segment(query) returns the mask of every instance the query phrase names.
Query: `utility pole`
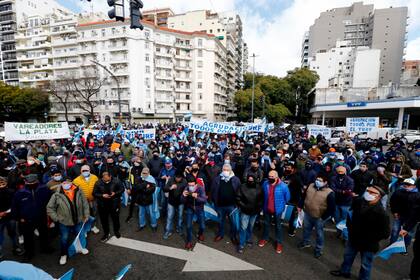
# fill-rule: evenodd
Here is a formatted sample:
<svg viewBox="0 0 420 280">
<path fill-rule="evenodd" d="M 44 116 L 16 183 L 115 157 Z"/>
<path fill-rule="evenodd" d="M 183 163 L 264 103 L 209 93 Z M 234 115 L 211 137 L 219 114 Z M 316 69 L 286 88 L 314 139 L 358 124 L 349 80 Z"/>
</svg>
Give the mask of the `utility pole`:
<svg viewBox="0 0 420 280">
<path fill-rule="evenodd" d="M 117 85 L 117 89 L 118 105 L 118 110 L 120 124 L 122 120 L 121 97 L 120 86 L 120 84 L 118 78 L 105 66 L 96 61 L 92 60 L 90 61 L 92 62 L 104 69 L 107 73 L 111 75 L 112 78 L 116 81 Z"/>
<path fill-rule="evenodd" d="M 252 89 L 252 94 L 251 111 L 251 121 L 253 124 L 254 120 L 254 109 L 255 85 L 255 58 L 257 57 L 254 52 L 252 56 L 251 56 L 253 59 L 253 72 Z"/>
</svg>

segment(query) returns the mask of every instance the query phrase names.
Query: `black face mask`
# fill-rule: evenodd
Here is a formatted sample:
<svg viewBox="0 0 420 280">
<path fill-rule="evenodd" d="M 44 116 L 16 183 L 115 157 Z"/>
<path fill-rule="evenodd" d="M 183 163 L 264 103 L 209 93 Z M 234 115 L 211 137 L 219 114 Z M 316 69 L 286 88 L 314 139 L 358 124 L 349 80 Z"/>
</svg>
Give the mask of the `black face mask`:
<svg viewBox="0 0 420 280">
<path fill-rule="evenodd" d="M 254 181 L 247 181 L 248 188 L 249 187 L 255 187 L 256 186 L 256 182 Z"/>
<path fill-rule="evenodd" d="M 258 169 L 258 167 L 253 167 L 255 166 L 251 167 L 252 170 L 257 171 Z"/>
<path fill-rule="evenodd" d="M 194 168 L 193 167 L 192 172 L 198 172 L 200 170 L 198 168 Z"/>
<path fill-rule="evenodd" d="M 276 179 L 272 178 L 268 178 L 268 182 L 271 184 L 275 183 L 276 181 Z"/>
</svg>

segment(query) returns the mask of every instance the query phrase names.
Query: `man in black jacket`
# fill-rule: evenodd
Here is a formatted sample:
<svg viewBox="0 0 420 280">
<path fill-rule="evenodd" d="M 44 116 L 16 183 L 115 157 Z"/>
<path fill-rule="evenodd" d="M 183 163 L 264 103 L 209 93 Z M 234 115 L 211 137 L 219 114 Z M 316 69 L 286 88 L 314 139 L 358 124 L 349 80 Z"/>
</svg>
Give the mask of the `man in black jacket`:
<svg viewBox="0 0 420 280">
<path fill-rule="evenodd" d="M 373 258 L 375 254 L 379 249 L 379 242 L 384 239 L 388 238 L 390 234 L 390 224 L 388 216 L 380 202 L 385 193 L 382 188 L 374 185 L 368 187 L 362 197 L 354 199 L 351 207 L 352 213 L 351 217 L 347 217 L 347 226 L 349 233 L 349 240 L 346 246 L 343 263 L 340 270 L 330 271 L 331 275 L 339 277 L 350 278 L 351 274 L 351 268 L 356 256 L 360 251 L 361 257 L 361 267 L 359 275 L 359 279 L 370 279 Z"/>
<path fill-rule="evenodd" d="M 296 227 L 294 222 L 296 218 L 297 212 L 296 207 L 301 199 L 304 191 L 304 185 L 302 180 L 302 176 L 300 176 L 296 171 L 296 167 L 294 162 L 287 162 L 284 167 L 284 177 L 281 179 L 288 185 L 289 191 L 291 196 L 288 204 L 295 206 L 290 217 L 289 224 L 288 234 L 290 237 L 294 237 L 296 233 Z"/>
<path fill-rule="evenodd" d="M 368 167 L 366 163 L 364 162 L 363 162 L 359 164 L 359 169 L 353 171 L 350 176 L 354 181 L 354 188 L 353 192 L 358 195 L 361 196 L 365 191 L 368 185 L 372 182 L 373 178 L 373 177 L 372 173 L 368 171 Z"/>
<path fill-rule="evenodd" d="M 168 194 L 168 201 L 167 218 L 164 236 L 162 237 L 167 240 L 172 234 L 173 226 L 173 222 L 176 212 L 178 212 L 178 218 L 176 226 L 176 232 L 182 235 L 183 231 L 183 212 L 184 206 L 181 202 L 181 197 L 182 193 L 187 186 L 187 182 L 183 174 L 183 170 L 177 170 L 174 177 L 169 179 L 167 183 L 164 188 L 165 194 Z"/>
<path fill-rule="evenodd" d="M 146 223 L 146 214 L 150 217 L 150 225 L 153 232 L 157 232 L 157 221 L 156 214 L 153 208 L 153 195 L 156 189 L 156 182 L 154 178 L 150 174 L 149 168 L 144 168 L 141 172 L 141 177 L 138 185 L 133 186 L 133 190 L 136 194 L 136 200 L 135 200 L 138 205 L 139 209 L 139 230 L 145 229 Z"/>
<path fill-rule="evenodd" d="M 112 220 L 114 233 L 117 238 L 121 236 L 119 232 L 120 227 L 119 214 L 120 207 L 121 201 L 121 196 L 124 191 L 124 188 L 121 183 L 118 179 L 113 177 L 109 172 L 106 171 L 102 173 L 102 179 L 97 181 L 94 187 L 93 194 L 97 201 L 98 209 L 99 214 L 103 230 L 104 230 L 104 235 L 101 239 L 102 242 L 106 242 L 110 237 L 109 220 L 110 216 Z"/>
<path fill-rule="evenodd" d="M 261 184 L 256 182 L 256 177 L 253 175 L 249 175 L 247 178 L 247 182 L 242 184 L 238 189 L 236 194 L 236 198 L 237 204 L 241 212 L 239 235 L 238 253 L 243 253 L 245 243 L 251 245 L 253 244 L 252 235 L 253 229 L 257 216 L 263 207 L 264 195 Z"/>
</svg>

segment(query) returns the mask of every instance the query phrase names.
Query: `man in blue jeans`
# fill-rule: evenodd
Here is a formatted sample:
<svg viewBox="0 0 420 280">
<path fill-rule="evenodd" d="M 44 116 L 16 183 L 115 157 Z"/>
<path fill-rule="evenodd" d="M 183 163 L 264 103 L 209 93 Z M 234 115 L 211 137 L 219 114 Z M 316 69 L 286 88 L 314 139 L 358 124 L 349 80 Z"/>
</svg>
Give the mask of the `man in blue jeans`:
<svg viewBox="0 0 420 280">
<path fill-rule="evenodd" d="M 331 178 L 331 182 L 330 187 L 335 192 L 336 206 L 335 216 L 334 218 L 336 224 L 343 220 L 347 218 L 352 201 L 353 195 L 354 186 L 354 182 L 352 178 L 346 174 L 347 170 L 344 166 L 337 166 L 336 171 L 337 175 Z M 337 229 L 337 236 L 340 237 L 342 233 L 341 231 Z"/>
<path fill-rule="evenodd" d="M 311 236 L 313 228 L 315 227 L 316 233 L 316 246 L 314 254 L 315 258 L 319 258 L 321 256 L 324 243 L 324 233 L 323 231 L 325 222 L 334 214 L 335 208 L 335 194 L 328 186 L 328 182 L 327 178 L 321 175 L 318 175 L 314 183 L 310 184 L 305 192 L 304 197 L 299 203 L 298 212 L 302 211 L 302 206 L 305 210 L 304 217 L 303 241 L 297 247 L 301 249 L 311 247 Z"/>
<path fill-rule="evenodd" d="M 168 239 L 172 235 L 174 218 L 177 211 L 178 217 L 176 227 L 176 232 L 182 235 L 183 221 L 183 216 L 184 204 L 181 203 L 181 196 L 186 187 L 187 183 L 186 179 L 185 179 L 182 171 L 177 170 L 174 177 L 169 179 L 167 183 L 164 188 L 164 192 L 169 194 L 168 195 L 167 220 L 166 224 L 165 231 L 163 238 Z"/>
<path fill-rule="evenodd" d="M 362 197 L 356 198 L 352 204 L 352 217 L 347 219 L 347 226 L 349 233 L 349 239 L 346 245 L 343 262 L 341 266 L 340 270 L 331 271 L 330 274 L 337 277 L 351 278 L 351 270 L 354 260 L 359 252 L 361 256 L 361 266 L 358 279 L 362 280 L 366 280 L 370 279 L 373 258 L 375 254 L 379 249 L 379 242 L 384 239 L 388 238 L 390 234 L 390 223 L 388 214 L 385 211 L 381 204 L 381 198 L 386 194 L 380 187 L 373 185 L 368 187 Z"/>
<path fill-rule="evenodd" d="M 181 196 L 181 201 L 184 205 L 186 210 L 186 228 L 187 234 L 186 238 L 185 249 L 190 250 L 193 248 L 192 241 L 192 236 L 193 230 L 192 226 L 194 215 L 196 215 L 199 224 L 198 239 L 200 241 L 204 241 L 204 231 L 205 227 L 204 214 L 204 206 L 207 200 L 204 187 L 198 185 L 194 176 L 188 174 L 187 179 L 187 185 Z"/>
<path fill-rule="evenodd" d="M 258 246 L 263 247 L 268 243 L 270 226 L 272 217 L 274 217 L 275 221 L 276 251 L 279 254 L 281 254 L 283 250 L 282 239 L 282 220 L 281 216 L 285 208 L 286 203 L 290 200 L 290 193 L 287 185 L 280 180 L 277 172 L 272 170 L 268 175 L 268 179 L 263 183 L 264 201 L 263 211 L 264 213 L 264 221 L 263 236 L 261 240 L 259 241 Z"/>
<path fill-rule="evenodd" d="M 241 184 L 239 178 L 233 173 L 232 168 L 230 164 L 224 164 L 222 170 L 221 174 L 215 178 L 212 184 L 211 191 L 211 197 L 213 201 L 220 220 L 217 234 L 214 240 L 216 243 L 224 238 L 224 228 L 226 216 L 230 217 L 229 218 L 230 224 L 230 237 L 233 244 L 237 245 L 238 243 L 236 235 L 236 230 L 230 215 L 236 208 L 236 193 Z"/>
</svg>

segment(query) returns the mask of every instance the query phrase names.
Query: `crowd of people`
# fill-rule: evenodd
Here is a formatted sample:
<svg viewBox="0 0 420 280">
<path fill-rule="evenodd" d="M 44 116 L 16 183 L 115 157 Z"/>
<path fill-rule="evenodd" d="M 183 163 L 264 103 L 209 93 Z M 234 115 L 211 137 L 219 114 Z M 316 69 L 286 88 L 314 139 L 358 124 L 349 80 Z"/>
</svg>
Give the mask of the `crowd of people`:
<svg viewBox="0 0 420 280">
<path fill-rule="evenodd" d="M 148 225 L 155 234 L 160 223 L 164 229 L 163 240 L 177 233 L 185 238 L 185 249 L 192 250 L 194 241 L 203 242 L 206 237 L 206 208 L 211 207 L 217 212 L 218 225 L 214 243 L 225 239 L 225 229 L 229 229 L 228 236 L 240 254 L 255 244 L 254 237 L 259 236 L 258 247 L 263 247 L 270 242 L 271 227 L 274 227 L 275 253 L 283 253 L 283 227 L 287 227 L 287 234 L 293 238 L 296 234 L 296 218 L 303 213 L 303 234 L 298 249 L 312 248 L 311 233 L 315 230 L 314 257 L 321 258 L 324 245 L 324 226 L 346 220 L 347 230 L 337 229 L 337 237 L 347 241 L 342 266 L 330 274 L 349 279 L 352 265 L 357 253 L 361 255 L 360 279 L 370 279 L 373 257 L 379 250 L 381 241 L 388 239 L 391 244 L 402 235 L 408 248 L 414 236 L 414 256 L 409 279 L 420 279 L 420 230 L 416 229 L 420 216 L 420 196 L 418 192 L 420 169 L 420 145 L 409 145 L 402 139 L 388 145 L 382 140 L 361 140 L 345 136 L 333 145 L 321 136 L 308 136 L 306 129 L 288 130 L 277 128 L 270 133 L 241 137 L 234 135 L 218 135 L 186 130 L 179 123 L 156 126 L 156 139 L 149 141 L 137 135 L 132 139 L 110 133 L 99 139 L 91 133 L 78 138 L 15 143 L 0 141 L 0 258 L 4 258 L 1 248 L 6 228 L 16 255 L 23 255 L 26 263 L 35 256 L 34 243 L 38 238 L 42 252 L 52 253 L 51 239 L 60 234 L 60 265 L 66 264 L 69 244 L 90 216 L 100 221 L 101 227 L 94 225 L 91 230 L 94 235 L 102 232 L 101 241 L 106 242 L 111 237 L 110 220 L 114 237 L 120 238 L 120 212 L 122 204 L 127 205 L 128 215 L 122 219 L 131 224 L 136 219 L 137 230 L 142 232 Z M 294 206 L 288 223 L 284 223 L 284 212 L 287 206 Z M 232 215 L 236 210 L 240 213 L 239 227 Z M 263 227 L 261 235 L 253 226 Z M 88 248 L 84 248 L 81 254 L 89 254 Z"/>
</svg>

